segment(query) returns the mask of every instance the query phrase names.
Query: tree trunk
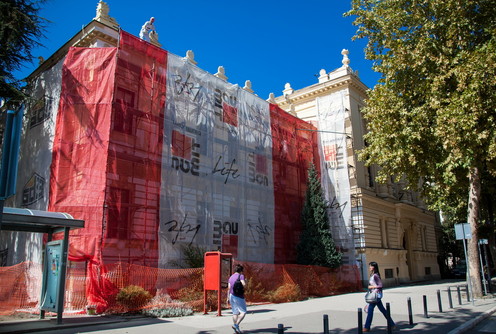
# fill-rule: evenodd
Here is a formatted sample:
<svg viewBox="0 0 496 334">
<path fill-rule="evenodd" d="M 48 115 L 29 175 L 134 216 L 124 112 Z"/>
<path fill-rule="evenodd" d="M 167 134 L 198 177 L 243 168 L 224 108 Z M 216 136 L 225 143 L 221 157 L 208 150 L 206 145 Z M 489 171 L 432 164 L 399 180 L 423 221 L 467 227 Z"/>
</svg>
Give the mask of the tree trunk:
<svg viewBox="0 0 496 334">
<path fill-rule="evenodd" d="M 468 223 L 470 224 L 472 236 L 468 243 L 468 263 L 467 265 L 469 269 L 473 290 L 473 297 L 478 298 L 482 298 L 482 289 L 478 245 L 478 232 L 479 214 L 481 194 L 480 170 L 476 167 L 470 168 L 469 177 L 469 187 L 468 210 Z"/>
</svg>

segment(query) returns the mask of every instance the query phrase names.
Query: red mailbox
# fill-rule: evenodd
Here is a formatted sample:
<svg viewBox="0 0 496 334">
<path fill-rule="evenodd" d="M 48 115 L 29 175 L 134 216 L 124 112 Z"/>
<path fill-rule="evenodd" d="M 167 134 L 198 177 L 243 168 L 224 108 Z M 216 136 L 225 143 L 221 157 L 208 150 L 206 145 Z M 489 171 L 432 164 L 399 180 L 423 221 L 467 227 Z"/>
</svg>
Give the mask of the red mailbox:
<svg viewBox="0 0 496 334">
<path fill-rule="evenodd" d="M 215 252 L 206 252 L 204 256 L 204 314 L 207 314 L 207 290 L 214 290 L 218 291 L 218 316 L 221 316 L 221 294 L 222 288 L 227 288 L 228 280 L 232 273 L 232 259 L 233 257 L 231 253 L 222 253 L 217 251 Z"/>
</svg>

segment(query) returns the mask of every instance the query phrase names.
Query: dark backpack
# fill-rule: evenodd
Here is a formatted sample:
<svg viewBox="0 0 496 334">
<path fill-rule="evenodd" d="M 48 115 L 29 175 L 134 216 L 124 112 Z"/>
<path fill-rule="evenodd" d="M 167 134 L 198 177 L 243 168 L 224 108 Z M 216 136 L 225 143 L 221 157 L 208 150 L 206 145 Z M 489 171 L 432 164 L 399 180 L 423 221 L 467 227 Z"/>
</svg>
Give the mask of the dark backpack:
<svg viewBox="0 0 496 334">
<path fill-rule="evenodd" d="M 239 273 L 238 277 L 233 286 L 233 295 L 240 298 L 244 298 L 244 287 L 240 279 L 240 275 Z"/>
</svg>

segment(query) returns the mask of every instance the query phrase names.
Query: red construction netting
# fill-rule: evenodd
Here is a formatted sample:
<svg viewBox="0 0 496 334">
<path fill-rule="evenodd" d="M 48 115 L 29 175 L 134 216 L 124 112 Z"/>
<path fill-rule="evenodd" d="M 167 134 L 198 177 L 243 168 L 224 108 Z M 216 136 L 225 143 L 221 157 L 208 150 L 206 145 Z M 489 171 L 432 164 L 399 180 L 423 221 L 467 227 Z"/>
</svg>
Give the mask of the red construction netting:
<svg viewBox="0 0 496 334">
<path fill-rule="evenodd" d="M 199 311 L 203 311 L 203 268 L 179 269 L 161 269 L 120 262 L 107 266 L 102 274 L 104 279 L 109 285 L 110 294 L 104 296 L 107 309 L 97 308 L 97 313 L 120 313 L 148 309 L 185 308 Z M 244 263 L 247 284 L 246 297 L 248 304 L 263 303 L 276 303 L 302 300 L 311 297 L 320 297 L 357 291 L 361 288 L 360 277 L 357 267 L 345 265 L 335 269 L 313 266 L 252 263 Z M 41 287 L 42 267 L 38 264 L 25 262 L 11 267 L 0 267 L 0 315 L 12 315 L 16 313 L 39 313 L 39 299 Z M 85 265 L 80 262 L 70 262 L 67 272 L 66 285 L 65 314 L 84 314 L 90 304 L 86 295 L 86 285 L 89 279 Z M 124 304 L 118 302 L 116 297 L 122 288 L 135 286 L 148 291 L 150 300 L 145 303 L 132 300 Z M 215 310 L 217 304 L 216 293 L 208 292 L 208 310 Z M 222 301 L 225 300 L 226 289 L 222 290 Z"/>
</svg>

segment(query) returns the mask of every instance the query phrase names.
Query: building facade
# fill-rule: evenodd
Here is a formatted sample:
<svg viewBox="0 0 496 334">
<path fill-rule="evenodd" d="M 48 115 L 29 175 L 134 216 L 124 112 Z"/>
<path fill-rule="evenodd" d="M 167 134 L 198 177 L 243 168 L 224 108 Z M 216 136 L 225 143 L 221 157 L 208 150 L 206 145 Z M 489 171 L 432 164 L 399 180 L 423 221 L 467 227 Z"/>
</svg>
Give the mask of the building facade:
<svg viewBox="0 0 496 334">
<path fill-rule="evenodd" d="M 361 269 L 362 276 L 366 281 L 369 261 L 378 262 L 384 282 L 391 285 L 407 282 L 440 278 L 440 273 L 437 261 L 437 244 L 436 231 L 439 227 L 436 214 L 426 209 L 419 194 L 406 189 L 405 184 L 391 180 L 386 184 L 380 184 L 375 181 L 379 166 L 367 166 L 357 159 L 357 152 L 365 146 L 363 137 L 367 130 L 365 121 L 360 110 L 366 105 L 367 88 L 360 80 L 358 74 L 351 68 L 347 50 L 342 50 L 342 66 L 331 72 L 322 69 L 316 84 L 296 90 L 287 82 L 283 91 L 283 95 L 273 99 L 280 107 L 302 119 L 312 123 L 318 128 L 320 140 L 324 153 L 323 176 L 327 173 L 334 175 L 339 168 L 345 169 L 349 178 L 351 212 L 348 225 L 350 229 L 354 245 L 356 259 Z M 329 126 L 329 118 L 335 118 L 335 113 L 328 110 L 342 110 L 342 127 Z M 336 201 L 332 193 L 329 192 L 330 211 L 343 205 Z M 333 144 L 340 137 L 343 145 Z"/>
<path fill-rule="evenodd" d="M 28 102 L 22 140 L 16 197 L 10 198 L 7 205 L 42 210 L 66 212 L 85 221 L 85 228 L 71 234 L 69 259 L 96 268 L 121 261 L 153 267 L 169 268 L 184 264 L 186 249 L 194 246 L 205 251 L 220 251 L 232 253 L 236 260 L 266 263 L 295 263 L 300 227 L 299 218 L 305 194 L 307 168 L 311 162 L 319 161 L 314 131 L 298 132 L 297 129 L 316 130 L 313 126 L 253 94 L 248 84 L 244 87 L 229 83 L 221 66 L 217 74 L 210 74 L 197 66 L 190 51 L 185 57 L 177 56 L 151 43 L 118 29 L 116 22 L 103 11 L 104 3 L 100 1 L 95 18 L 52 56 L 41 64 L 30 77 L 29 92 L 32 98 Z M 1 241 L 9 265 L 28 259 L 39 263 L 43 246 L 42 238 L 24 233 L 11 233 Z"/>
<path fill-rule="evenodd" d="M 191 51 L 181 58 L 162 49 L 157 41 L 152 44 L 120 30 L 116 20 L 110 17 L 108 6 L 100 0 L 95 18 L 30 75 L 30 94 L 19 163 L 17 195 L 5 203 L 10 206 L 65 212 L 86 221 L 85 229 L 73 232 L 68 257 L 73 261 L 88 262 L 88 268 L 121 261 L 155 267 L 167 268 L 183 261 L 184 248 L 193 246 L 232 253 L 237 260 L 270 263 L 291 263 L 295 261 L 300 229 L 299 219 L 306 188 L 306 171 L 311 161 L 318 166 L 329 205 L 329 214 L 333 236 L 346 264 L 358 264 L 365 282 L 369 261 L 379 262 L 386 285 L 438 277 L 435 215 L 425 209 L 419 197 L 396 183 L 382 185 L 374 182 L 376 167 L 366 167 L 356 159 L 356 151 L 362 148 L 366 128 L 360 112 L 366 101 L 366 87 L 350 68 L 347 53 L 343 52 L 343 66 L 329 73 L 322 70 L 317 84 L 297 90 L 286 85 L 283 96 L 265 101 L 254 95 L 249 82 L 243 88 L 229 83 L 222 67 L 213 75 L 199 68 Z M 10 232 L 1 242 L 10 265 L 26 259 L 39 260 L 43 242 L 38 236 Z"/>
</svg>

